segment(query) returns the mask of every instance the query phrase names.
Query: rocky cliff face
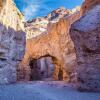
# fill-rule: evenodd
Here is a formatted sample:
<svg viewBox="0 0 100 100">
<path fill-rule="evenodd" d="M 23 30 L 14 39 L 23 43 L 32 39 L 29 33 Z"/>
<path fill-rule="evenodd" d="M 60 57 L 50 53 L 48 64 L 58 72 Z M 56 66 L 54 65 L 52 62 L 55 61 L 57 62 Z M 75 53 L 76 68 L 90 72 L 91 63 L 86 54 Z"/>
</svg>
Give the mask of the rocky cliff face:
<svg viewBox="0 0 100 100">
<path fill-rule="evenodd" d="M 100 2 L 99 0 L 94 0 L 93 2 L 89 2 L 93 0 L 86 0 L 85 5 L 87 5 L 87 8 L 84 10 L 91 9 L 85 13 L 81 19 L 80 19 L 72 25 L 70 33 L 72 38 L 73 39 L 76 50 L 78 66 L 78 83 L 78 87 L 79 89 L 85 91 L 83 90 L 92 91 L 100 91 L 100 4 L 96 5 L 95 4 Z M 92 9 L 91 7 L 92 5 Z"/>
<path fill-rule="evenodd" d="M 100 4 L 100 0 L 85 0 L 85 1 L 82 6 L 82 12 L 83 14 L 92 8 L 96 5 Z"/>
<path fill-rule="evenodd" d="M 0 0 L 0 84 L 6 84 L 16 82 L 17 78 L 16 76 L 17 72 L 17 70 L 16 72 L 19 63 L 22 59 L 24 54 L 25 44 L 25 33 L 22 31 L 24 31 L 22 20 L 23 16 L 22 15 L 16 7 L 13 1 L 14 0 Z"/>
<path fill-rule="evenodd" d="M 58 80 L 58 76 L 60 69 L 62 73 L 62 77 L 64 81 L 66 79 L 68 82 L 70 78 L 69 75 L 72 71 L 72 69 L 74 69 L 76 65 L 76 57 L 73 43 L 70 37 L 69 32 L 70 25 L 80 17 L 80 13 L 79 12 L 75 12 L 77 13 L 71 14 L 69 15 L 64 18 L 60 19 L 58 22 L 54 23 L 50 23 L 48 26 L 48 28 L 47 33 L 45 33 L 31 39 L 28 39 L 26 45 L 26 52 L 23 60 L 22 63 L 20 70 L 23 70 L 20 72 L 24 72 L 23 75 L 24 76 L 26 76 L 22 78 L 29 80 L 30 70 L 29 63 L 30 59 L 37 59 L 43 57 L 48 57 L 46 56 L 52 57 L 53 62 L 55 65 L 55 67 L 54 76 L 53 76 L 55 80 Z"/>
</svg>

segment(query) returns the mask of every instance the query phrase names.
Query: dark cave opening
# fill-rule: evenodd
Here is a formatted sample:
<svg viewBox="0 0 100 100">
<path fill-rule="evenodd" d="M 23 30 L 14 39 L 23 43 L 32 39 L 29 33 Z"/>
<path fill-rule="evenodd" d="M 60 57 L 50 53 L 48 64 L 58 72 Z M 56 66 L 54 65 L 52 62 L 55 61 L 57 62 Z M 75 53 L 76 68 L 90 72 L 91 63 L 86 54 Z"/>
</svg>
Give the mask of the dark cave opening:
<svg viewBox="0 0 100 100">
<path fill-rule="evenodd" d="M 54 62 L 53 61 L 52 57 L 43 57 L 39 59 L 31 59 L 29 64 L 30 66 L 30 81 L 53 81 L 53 77 L 55 66 Z M 61 69 L 59 69 L 58 80 L 58 81 L 62 81 L 63 77 L 63 73 Z"/>
<path fill-rule="evenodd" d="M 31 69 L 30 76 L 30 81 L 35 81 L 49 79 L 51 80 L 54 70 L 54 65 L 51 57 L 43 57 L 39 59 L 31 59 L 29 64 L 30 66 L 30 71 Z"/>
</svg>

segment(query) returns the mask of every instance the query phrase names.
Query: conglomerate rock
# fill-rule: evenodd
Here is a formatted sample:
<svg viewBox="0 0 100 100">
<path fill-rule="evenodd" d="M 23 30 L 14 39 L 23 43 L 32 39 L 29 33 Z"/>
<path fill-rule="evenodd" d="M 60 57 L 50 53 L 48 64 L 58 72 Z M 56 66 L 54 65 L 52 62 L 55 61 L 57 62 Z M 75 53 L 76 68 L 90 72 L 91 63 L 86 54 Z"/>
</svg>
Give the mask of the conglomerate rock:
<svg viewBox="0 0 100 100">
<path fill-rule="evenodd" d="M 14 0 L 0 0 L 0 84 L 6 84 L 16 82 L 17 78 L 16 76 L 17 74 L 17 68 L 19 63 L 22 59 L 24 55 L 25 47 L 25 33 L 23 31 L 24 27 L 23 29 L 22 19 L 23 17 L 22 15 L 16 7 L 13 1 Z"/>
<path fill-rule="evenodd" d="M 77 70 L 78 76 L 77 74 L 78 80 L 78 86 L 79 90 L 96 91 L 100 91 L 100 4 L 96 5 L 94 5 L 91 9 L 84 14 L 82 18 L 81 18 L 76 22 L 72 25 L 70 33 L 74 43 L 76 50 L 77 57 L 77 61 L 78 65 Z M 95 1 L 100 2 L 99 0 L 93 0 Z M 89 1 L 91 0 L 86 0 L 86 2 Z M 91 5 L 91 4 L 92 3 L 88 4 Z"/>
<path fill-rule="evenodd" d="M 70 15 L 65 17 L 65 18 L 60 19 L 58 22 L 53 24 L 51 22 L 48 26 L 48 28 L 47 32 L 36 37 L 29 39 L 27 39 L 26 48 L 26 50 L 24 58 L 21 64 L 19 70 L 20 70 L 19 77 L 21 73 L 21 78 L 25 80 L 29 80 L 30 78 L 30 70 L 29 63 L 30 59 L 38 59 L 42 57 L 52 57 L 53 62 L 55 66 L 55 68 L 53 77 L 55 80 L 59 80 L 58 79 L 59 70 L 61 70 L 63 80 L 65 80 L 69 81 L 70 79 L 69 74 L 75 69 L 76 65 L 76 57 L 73 43 L 70 37 L 69 32 L 70 25 L 80 17 L 80 12 L 76 12 L 76 13 Z M 19 79 L 20 81 L 20 76 Z"/>
</svg>

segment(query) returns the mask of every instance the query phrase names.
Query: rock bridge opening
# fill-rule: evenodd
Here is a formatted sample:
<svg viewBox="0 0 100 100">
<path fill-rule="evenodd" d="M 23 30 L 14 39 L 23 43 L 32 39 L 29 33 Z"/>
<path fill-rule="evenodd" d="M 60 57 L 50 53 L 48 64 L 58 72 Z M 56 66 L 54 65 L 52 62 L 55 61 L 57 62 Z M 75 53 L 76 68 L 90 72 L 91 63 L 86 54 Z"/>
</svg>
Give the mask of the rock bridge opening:
<svg viewBox="0 0 100 100">
<path fill-rule="evenodd" d="M 47 79 L 52 78 L 53 73 L 54 69 L 54 65 L 51 57 L 41 57 L 43 58 L 35 59 L 31 59 L 29 63 L 30 69 L 30 81 L 39 80 L 45 80 L 47 77 Z"/>
<path fill-rule="evenodd" d="M 31 57 L 32 58 L 28 58 L 30 59 L 26 61 L 26 58 L 24 63 L 24 60 L 21 65 L 18 69 L 17 71 L 17 75 L 18 81 L 62 81 L 63 79 L 63 71 L 59 62 L 59 60 L 54 57 L 48 55 L 35 59 Z"/>
<path fill-rule="evenodd" d="M 30 59 L 29 63 L 30 69 L 30 77 L 29 81 L 53 81 L 54 80 L 59 81 L 63 80 L 63 74 L 62 70 L 58 68 L 59 69 L 58 76 L 56 77 L 59 77 L 55 79 L 56 75 L 55 77 L 55 73 L 56 73 L 58 72 L 54 72 L 58 70 L 54 67 L 56 66 L 55 62 L 55 58 L 54 58 L 50 56 L 45 56 L 47 57 L 42 57 L 38 59 Z"/>
</svg>

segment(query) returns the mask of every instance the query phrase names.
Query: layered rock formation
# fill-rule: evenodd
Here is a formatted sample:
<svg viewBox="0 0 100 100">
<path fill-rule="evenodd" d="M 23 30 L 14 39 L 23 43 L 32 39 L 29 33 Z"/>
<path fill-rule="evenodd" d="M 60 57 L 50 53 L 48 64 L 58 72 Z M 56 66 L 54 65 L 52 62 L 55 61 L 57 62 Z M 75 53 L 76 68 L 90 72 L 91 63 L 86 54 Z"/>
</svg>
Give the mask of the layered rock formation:
<svg viewBox="0 0 100 100">
<path fill-rule="evenodd" d="M 61 70 L 63 80 L 65 80 L 69 81 L 70 79 L 69 74 L 75 69 L 76 65 L 76 57 L 73 43 L 70 37 L 69 32 L 70 25 L 80 17 L 80 13 L 78 12 L 77 12 L 73 14 L 67 15 L 64 20 L 64 18 L 60 19 L 59 22 L 52 24 L 52 23 L 48 25 L 48 29 L 47 33 L 45 33 L 31 39 L 28 39 L 26 45 L 26 52 L 20 68 L 19 67 L 22 76 L 23 73 L 23 79 L 28 80 L 29 80 L 30 76 L 30 70 L 29 63 L 30 59 L 38 59 L 42 57 L 52 57 L 53 62 L 55 66 L 54 76 L 53 74 L 53 76 L 55 80 L 58 80 L 59 72 Z"/>
<path fill-rule="evenodd" d="M 85 91 L 83 90 L 92 91 L 100 91 L 100 4 L 96 5 L 94 5 L 100 2 L 99 0 L 94 0 L 93 2 L 89 2 L 92 0 L 86 0 L 85 4 L 83 5 L 87 5 L 85 10 L 83 9 L 86 12 L 81 19 L 80 19 L 72 25 L 70 33 L 72 38 L 73 39 L 76 50 L 77 57 L 77 61 L 78 65 L 77 70 L 78 76 L 77 74 L 78 80 L 78 86 L 79 90 Z M 88 11 L 86 10 L 91 9 Z M 92 5 L 92 9 L 91 7 Z"/>
<path fill-rule="evenodd" d="M 22 59 L 24 55 L 25 43 L 25 33 L 22 31 L 24 31 L 22 20 L 23 17 L 19 10 L 17 9 L 13 1 L 14 0 L 0 0 L 0 84 L 6 84 L 16 82 L 17 78 L 17 68 L 19 63 Z"/>
</svg>

